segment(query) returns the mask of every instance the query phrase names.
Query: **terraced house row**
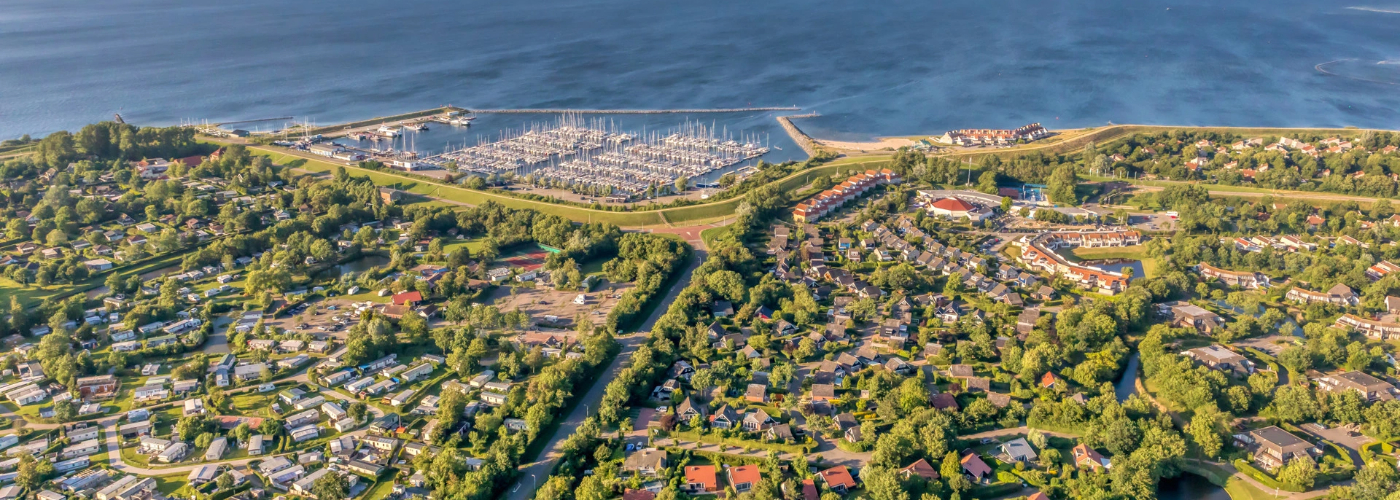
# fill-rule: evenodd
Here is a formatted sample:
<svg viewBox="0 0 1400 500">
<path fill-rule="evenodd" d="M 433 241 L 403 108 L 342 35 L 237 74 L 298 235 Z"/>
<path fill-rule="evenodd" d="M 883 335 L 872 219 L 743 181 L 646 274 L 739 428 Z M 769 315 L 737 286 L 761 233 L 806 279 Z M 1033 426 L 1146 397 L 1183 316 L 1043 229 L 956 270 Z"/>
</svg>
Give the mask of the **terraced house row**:
<svg viewBox="0 0 1400 500">
<path fill-rule="evenodd" d="M 1054 233 L 1046 233 L 1033 237 L 1023 237 L 1014 243 L 1022 249 L 1020 259 L 1028 267 L 1056 275 L 1060 275 L 1072 281 L 1081 288 L 1109 295 L 1114 295 L 1126 289 L 1128 285 L 1128 279 L 1121 274 L 1083 266 L 1071 263 L 1052 250 L 1059 245 L 1053 241 Z"/>
<path fill-rule="evenodd" d="M 901 176 L 889 169 L 883 169 L 879 171 L 871 170 L 853 176 L 831 189 L 824 191 L 811 199 L 798 203 L 793 212 L 794 220 L 798 222 L 814 222 L 847 203 L 858 198 L 876 186 L 903 182 Z"/>
</svg>

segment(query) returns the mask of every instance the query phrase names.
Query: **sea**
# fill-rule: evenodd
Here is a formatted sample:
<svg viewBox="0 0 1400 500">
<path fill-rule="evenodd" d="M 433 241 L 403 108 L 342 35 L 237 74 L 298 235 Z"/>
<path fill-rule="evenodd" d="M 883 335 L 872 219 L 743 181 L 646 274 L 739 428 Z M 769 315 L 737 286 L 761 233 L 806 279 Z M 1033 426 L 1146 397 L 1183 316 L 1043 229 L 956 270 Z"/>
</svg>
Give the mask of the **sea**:
<svg viewBox="0 0 1400 500">
<path fill-rule="evenodd" d="M 937 134 L 953 128 L 1010 128 L 1036 121 L 1054 130 L 1125 123 L 1238 126 L 1400 128 L 1400 0 L 1139 0 L 988 0 L 968 2 L 937 0 L 799 0 L 664 2 L 637 0 L 420 0 L 390 3 L 365 0 L 5 0 L 0 7 L 0 139 L 75 129 L 120 113 L 130 124 L 149 125 L 254 120 L 246 128 L 278 129 L 291 120 L 329 124 L 434 107 L 642 109 L 797 106 L 821 116 L 797 121 L 803 130 L 819 138 L 846 140 Z M 777 111 L 715 115 L 606 116 L 627 127 L 660 131 L 690 122 L 776 145 L 777 159 L 802 156 L 774 121 Z M 467 131 L 419 138 L 413 146 L 428 151 L 477 142 L 558 117 L 499 114 Z"/>
</svg>

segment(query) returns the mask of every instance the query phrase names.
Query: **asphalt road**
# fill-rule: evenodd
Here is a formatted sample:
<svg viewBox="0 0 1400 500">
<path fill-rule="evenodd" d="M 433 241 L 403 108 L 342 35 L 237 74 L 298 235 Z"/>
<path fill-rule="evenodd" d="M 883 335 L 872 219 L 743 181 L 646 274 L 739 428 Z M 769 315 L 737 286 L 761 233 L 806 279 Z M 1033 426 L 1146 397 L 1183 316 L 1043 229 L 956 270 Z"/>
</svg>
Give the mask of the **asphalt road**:
<svg viewBox="0 0 1400 500">
<path fill-rule="evenodd" d="M 560 447 L 564 440 L 573 434 L 591 410 L 596 410 L 608 383 L 618 376 L 633 352 L 646 342 L 647 336 L 655 323 L 667 310 L 680 291 L 690 284 L 691 275 L 707 255 L 705 251 L 697 249 L 690 264 L 682 271 L 679 279 L 637 332 L 617 338 L 622 347 L 619 353 L 607 368 L 605 373 L 590 389 L 559 425 L 542 453 L 534 462 L 522 464 L 520 468 L 520 479 L 506 494 L 506 500 L 529 500 L 537 487 L 545 481 L 563 453 Z"/>
</svg>

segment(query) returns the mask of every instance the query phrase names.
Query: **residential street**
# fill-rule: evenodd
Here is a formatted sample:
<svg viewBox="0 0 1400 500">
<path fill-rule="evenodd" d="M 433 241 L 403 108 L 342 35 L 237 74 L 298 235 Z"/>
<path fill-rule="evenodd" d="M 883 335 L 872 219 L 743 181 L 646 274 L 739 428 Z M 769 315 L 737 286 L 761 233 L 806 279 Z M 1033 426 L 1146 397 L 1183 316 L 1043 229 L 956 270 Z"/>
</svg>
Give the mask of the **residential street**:
<svg viewBox="0 0 1400 500">
<path fill-rule="evenodd" d="M 637 332 L 616 338 L 621 345 L 621 350 L 608 367 L 605 373 L 590 389 L 555 430 L 543 452 L 543 456 L 532 462 L 523 462 L 529 458 L 522 458 L 520 479 L 507 493 L 506 500 L 528 500 L 541 482 L 545 481 L 562 454 L 560 446 L 581 424 L 591 410 L 596 410 L 608 383 L 618 375 L 633 352 L 647 340 L 647 334 L 655 323 L 667 310 L 680 291 L 689 285 L 692 274 L 705 259 L 706 251 L 696 248 L 691 263 L 682 271 L 679 279 Z"/>
</svg>

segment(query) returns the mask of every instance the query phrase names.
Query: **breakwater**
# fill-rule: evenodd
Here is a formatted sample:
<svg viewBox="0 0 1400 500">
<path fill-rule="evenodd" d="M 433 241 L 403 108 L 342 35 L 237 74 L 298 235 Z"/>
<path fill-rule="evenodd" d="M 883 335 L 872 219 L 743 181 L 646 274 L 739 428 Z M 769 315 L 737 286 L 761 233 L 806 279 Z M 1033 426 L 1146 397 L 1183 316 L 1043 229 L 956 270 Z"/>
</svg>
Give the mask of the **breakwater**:
<svg viewBox="0 0 1400 500">
<path fill-rule="evenodd" d="M 792 107 L 763 107 L 729 108 L 677 109 L 537 109 L 468 109 L 470 113 L 485 114 L 688 114 L 711 113 L 732 113 L 778 111 L 794 111 L 802 109 L 793 105 Z"/>
<path fill-rule="evenodd" d="M 809 156 L 816 156 L 815 141 L 799 129 L 792 121 L 793 118 L 808 118 L 820 116 L 817 112 L 800 115 L 780 116 L 776 118 L 778 122 L 789 135 L 803 150 Z"/>
</svg>

